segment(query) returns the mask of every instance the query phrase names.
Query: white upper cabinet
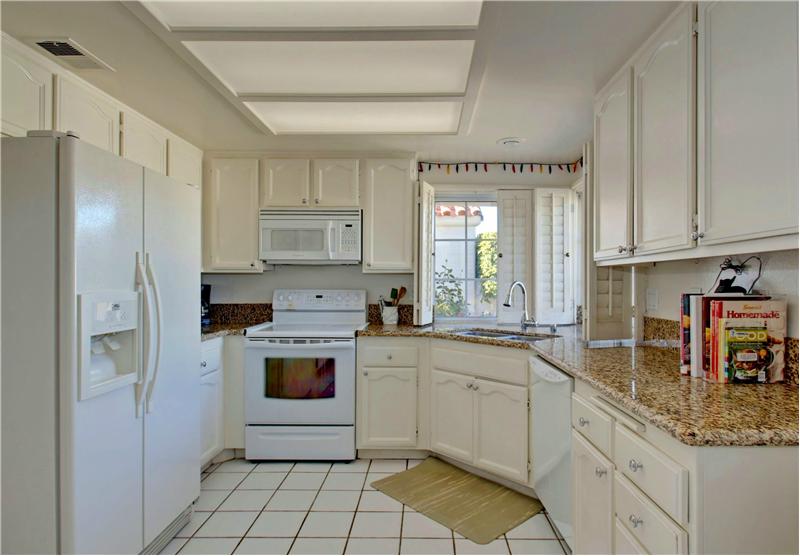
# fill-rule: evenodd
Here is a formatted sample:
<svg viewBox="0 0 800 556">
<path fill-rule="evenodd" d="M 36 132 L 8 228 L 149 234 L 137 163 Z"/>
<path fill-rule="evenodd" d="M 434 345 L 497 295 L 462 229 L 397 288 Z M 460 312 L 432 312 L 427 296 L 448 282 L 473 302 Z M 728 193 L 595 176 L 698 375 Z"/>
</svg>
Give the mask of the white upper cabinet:
<svg viewBox="0 0 800 556">
<path fill-rule="evenodd" d="M 359 207 L 359 161 L 354 159 L 319 159 L 312 161 L 314 186 L 313 205 L 329 207 Z"/>
<path fill-rule="evenodd" d="M 29 130 L 39 130 L 52 129 L 52 112 L 53 74 L 43 66 L 38 64 L 15 48 L 4 38 L 2 42 L 2 110 L 2 121 L 0 132 L 10 136 L 25 136 Z"/>
<path fill-rule="evenodd" d="M 367 161 L 365 175 L 363 229 L 363 272 L 413 272 L 413 233 L 415 198 L 412 166 L 414 161 L 407 159 L 376 159 Z"/>
<path fill-rule="evenodd" d="M 176 136 L 170 136 L 168 140 L 168 157 L 167 174 L 172 177 L 182 182 L 198 186 L 202 186 L 202 174 L 203 152 L 186 141 Z"/>
<path fill-rule="evenodd" d="M 269 207 L 307 207 L 312 205 L 310 186 L 310 161 L 306 159 L 270 159 L 262 161 L 262 182 L 260 206 L 264 208 Z"/>
<path fill-rule="evenodd" d="M 632 105 L 631 68 L 627 65 L 598 95 L 595 105 L 594 128 L 594 247 L 595 259 L 605 259 L 627 257 L 629 248 L 632 243 L 631 232 L 632 153 Z"/>
<path fill-rule="evenodd" d="M 203 199 L 205 213 L 204 224 L 204 272 L 262 272 L 262 266 L 258 258 L 258 225 L 259 161 L 255 159 L 215 159 L 210 161 L 207 179 L 204 184 Z"/>
<path fill-rule="evenodd" d="M 692 32 L 695 6 L 685 3 L 651 38 L 633 62 L 635 115 L 634 138 L 634 225 L 633 243 L 635 255 L 683 249 L 692 246 L 692 220 L 694 213 L 694 98 L 695 94 L 694 71 L 694 42 Z"/>
<path fill-rule="evenodd" d="M 108 97 L 93 88 L 66 77 L 58 76 L 57 82 L 56 117 L 56 129 L 63 132 L 72 131 L 76 132 L 81 140 L 85 141 L 115 154 L 119 154 L 120 116 L 120 109 L 118 104 Z"/>
<path fill-rule="evenodd" d="M 797 2 L 716 2 L 699 4 L 698 66 L 698 187 L 699 245 L 705 245 L 794 233 L 798 231 L 798 113 Z"/>
<path fill-rule="evenodd" d="M 121 156 L 162 174 L 167 174 L 167 134 L 163 129 L 134 112 L 123 112 L 122 117 L 122 143 Z"/>
</svg>

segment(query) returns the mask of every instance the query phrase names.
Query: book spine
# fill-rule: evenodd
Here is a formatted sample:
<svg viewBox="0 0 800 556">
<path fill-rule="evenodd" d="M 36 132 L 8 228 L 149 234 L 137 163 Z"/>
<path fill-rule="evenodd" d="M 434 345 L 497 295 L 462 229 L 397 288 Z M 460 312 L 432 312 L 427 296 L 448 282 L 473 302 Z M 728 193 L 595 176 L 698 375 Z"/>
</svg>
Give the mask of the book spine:
<svg viewBox="0 0 800 556">
<path fill-rule="evenodd" d="M 691 296 L 682 293 L 681 298 L 680 342 L 680 375 L 686 375 L 690 374 L 691 357 L 690 354 L 690 325 L 689 304 Z"/>
<path fill-rule="evenodd" d="M 703 297 L 697 296 L 690 299 L 690 319 L 691 323 L 690 334 L 691 347 L 690 345 L 691 371 L 691 377 L 703 378 L 703 367 L 702 363 L 704 339 L 704 331 L 702 325 L 702 305 Z"/>
</svg>

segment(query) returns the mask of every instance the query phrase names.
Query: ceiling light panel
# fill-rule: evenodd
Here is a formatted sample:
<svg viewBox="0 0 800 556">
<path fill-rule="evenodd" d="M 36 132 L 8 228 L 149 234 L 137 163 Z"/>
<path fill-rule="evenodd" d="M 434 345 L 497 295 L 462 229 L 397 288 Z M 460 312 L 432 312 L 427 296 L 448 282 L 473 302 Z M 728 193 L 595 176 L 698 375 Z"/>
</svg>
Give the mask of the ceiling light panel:
<svg viewBox="0 0 800 556">
<path fill-rule="evenodd" d="M 426 94 L 435 93 L 460 94 L 465 91 L 474 44 L 471 40 L 449 41 L 279 42 L 221 41 L 200 41 L 183 43 L 202 63 L 235 93 L 306 94 Z"/>
<path fill-rule="evenodd" d="M 400 102 L 393 101 L 379 102 L 365 102 L 248 102 L 244 103 L 277 135 L 288 134 L 372 134 L 455 133 L 458 129 L 461 110 L 461 102 L 442 101 Z"/>
<path fill-rule="evenodd" d="M 412 1 L 406 0 L 386 1 L 243 1 L 173 1 L 144 2 L 145 6 L 164 24 L 170 27 L 211 28 L 326 29 L 478 27 L 482 1 Z"/>
</svg>

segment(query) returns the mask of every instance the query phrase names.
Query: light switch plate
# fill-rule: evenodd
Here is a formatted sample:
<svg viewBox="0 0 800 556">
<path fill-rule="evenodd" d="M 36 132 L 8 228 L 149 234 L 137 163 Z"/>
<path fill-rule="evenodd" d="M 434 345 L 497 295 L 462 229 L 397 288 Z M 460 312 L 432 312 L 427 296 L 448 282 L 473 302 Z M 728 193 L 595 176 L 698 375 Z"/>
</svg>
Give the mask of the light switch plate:
<svg viewBox="0 0 800 556">
<path fill-rule="evenodd" d="M 646 293 L 646 309 L 648 312 L 657 311 L 659 306 L 659 293 L 657 289 L 651 288 L 647 288 Z"/>
</svg>

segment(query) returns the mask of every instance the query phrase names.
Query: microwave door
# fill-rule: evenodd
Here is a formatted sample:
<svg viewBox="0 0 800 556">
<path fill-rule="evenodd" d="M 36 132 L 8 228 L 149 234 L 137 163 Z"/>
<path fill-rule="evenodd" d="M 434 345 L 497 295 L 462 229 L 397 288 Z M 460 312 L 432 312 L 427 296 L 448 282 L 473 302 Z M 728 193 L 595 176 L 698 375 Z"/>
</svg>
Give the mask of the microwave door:
<svg viewBox="0 0 800 556">
<path fill-rule="evenodd" d="M 325 260 L 329 258 L 330 241 L 329 222 L 325 220 L 276 220 L 261 222 L 261 258 L 270 261 L 298 261 L 307 260 L 312 261 Z"/>
</svg>

